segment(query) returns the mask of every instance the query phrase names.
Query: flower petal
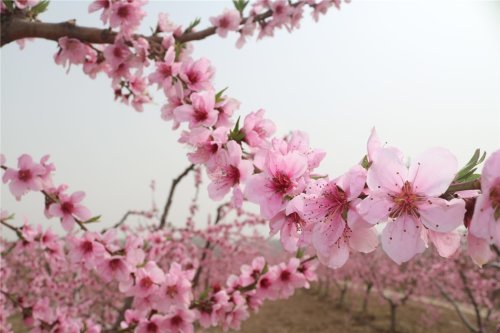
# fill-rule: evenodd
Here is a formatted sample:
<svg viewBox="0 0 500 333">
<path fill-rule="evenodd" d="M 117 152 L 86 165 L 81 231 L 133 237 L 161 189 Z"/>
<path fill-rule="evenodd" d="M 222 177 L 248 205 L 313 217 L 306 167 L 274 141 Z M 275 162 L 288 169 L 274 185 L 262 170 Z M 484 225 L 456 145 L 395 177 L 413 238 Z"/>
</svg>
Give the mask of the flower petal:
<svg viewBox="0 0 500 333">
<path fill-rule="evenodd" d="M 380 192 L 372 192 L 371 194 L 360 202 L 356 208 L 358 212 L 368 223 L 375 224 L 382 221 L 385 221 L 389 215 L 389 210 L 394 204 L 387 195 L 386 193 Z"/>
<path fill-rule="evenodd" d="M 383 148 L 378 150 L 374 160 L 367 173 L 367 184 L 372 191 L 383 190 L 393 193 L 399 192 L 407 179 L 408 170 L 394 149 Z"/>
<path fill-rule="evenodd" d="M 422 253 L 425 248 L 425 244 L 421 237 L 421 227 L 419 222 L 408 216 L 404 215 L 399 217 L 394 222 L 389 222 L 383 231 L 381 239 L 382 247 L 389 257 L 398 264 L 408 261 L 418 253 Z"/>
<path fill-rule="evenodd" d="M 465 202 L 461 199 L 453 199 L 449 201 L 439 198 L 428 198 L 425 202 L 419 205 L 419 211 L 422 223 L 428 228 L 435 231 L 447 233 L 454 230 L 463 224 L 464 216 L 466 211 L 465 208 Z"/>
<path fill-rule="evenodd" d="M 414 160 L 409 168 L 408 179 L 413 185 L 415 191 L 429 196 L 438 196 L 445 192 L 454 178 L 458 168 L 458 163 L 456 158 L 449 150 L 442 148 L 432 148 L 423 153 Z"/>
<path fill-rule="evenodd" d="M 428 234 L 430 239 L 435 246 L 440 256 L 447 258 L 454 254 L 460 246 L 460 235 L 456 232 L 450 232 L 446 233 L 436 232 L 432 230 L 428 230 Z"/>
</svg>

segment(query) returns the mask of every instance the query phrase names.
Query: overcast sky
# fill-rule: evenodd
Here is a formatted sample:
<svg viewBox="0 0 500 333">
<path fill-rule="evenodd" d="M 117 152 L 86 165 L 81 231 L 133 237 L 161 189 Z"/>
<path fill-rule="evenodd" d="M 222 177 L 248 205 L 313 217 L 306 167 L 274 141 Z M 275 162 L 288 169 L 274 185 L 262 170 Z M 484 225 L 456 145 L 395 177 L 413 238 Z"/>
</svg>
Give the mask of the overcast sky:
<svg viewBox="0 0 500 333">
<path fill-rule="evenodd" d="M 216 36 L 194 43 L 194 57 L 204 56 L 211 60 L 216 69 L 215 83 L 218 90 L 229 86 L 227 93 L 243 103 L 238 114 L 244 115 L 259 108 L 266 108 L 268 117 L 275 121 L 281 134 L 297 129 L 308 132 L 313 146 L 326 150 L 329 154 L 319 170 L 332 176 L 338 175 L 360 160 L 366 149 L 366 142 L 372 126 L 376 126 L 381 138 L 412 156 L 434 146 L 447 147 L 465 164 L 476 147 L 490 152 L 500 147 L 500 2 L 476 1 L 354 1 L 340 10 L 332 10 L 316 24 L 307 14 L 300 30 L 289 33 L 281 31 L 272 38 L 259 41 L 251 40 L 241 51 L 234 47 L 236 35 L 223 39 Z M 68 183 L 70 191 L 83 190 L 88 194 L 85 203 L 95 215 L 103 215 L 101 226 L 113 225 L 128 209 L 146 209 L 150 207 L 149 183 L 154 178 L 158 185 L 157 202 L 163 206 L 171 180 L 189 164 L 185 155 L 187 149 L 176 143 L 179 133 L 170 131 L 171 125 L 160 119 L 159 110 L 164 100 L 160 94 L 155 95 L 155 102 L 141 113 L 114 101 L 109 79 L 103 76 L 93 80 L 82 74 L 81 68 L 74 66 L 69 72 L 54 63 L 53 56 L 57 50 L 56 43 L 43 40 L 31 41 L 22 52 L 15 43 L 2 47 L 1 55 L 1 150 L 7 157 L 8 165 L 16 166 L 18 156 L 26 152 L 38 160 L 43 154 L 50 154 L 57 168 L 55 183 Z M 145 8 L 149 14 L 143 25 L 144 33 L 154 26 L 159 12 L 168 12 L 173 20 L 185 26 L 196 17 L 202 18 L 201 28 L 208 25 L 208 18 L 231 6 L 231 2 L 197 1 L 152 1 Z M 24 218 L 60 229 L 58 221 L 43 218 L 43 196 L 31 193 L 17 203 L 3 185 L 1 207 L 15 213 L 19 222 Z M 56 22 L 76 18 L 79 25 L 102 26 L 97 14 L 87 15 L 88 2 L 66 1 L 51 1 L 48 12 L 40 16 L 43 21 Z M 179 190 L 170 219 L 174 224 L 182 225 L 194 182 L 189 177 Z M 201 196 L 204 208 L 198 216 L 200 225 L 205 223 L 207 213 L 213 210 L 203 186 Z"/>
</svg>

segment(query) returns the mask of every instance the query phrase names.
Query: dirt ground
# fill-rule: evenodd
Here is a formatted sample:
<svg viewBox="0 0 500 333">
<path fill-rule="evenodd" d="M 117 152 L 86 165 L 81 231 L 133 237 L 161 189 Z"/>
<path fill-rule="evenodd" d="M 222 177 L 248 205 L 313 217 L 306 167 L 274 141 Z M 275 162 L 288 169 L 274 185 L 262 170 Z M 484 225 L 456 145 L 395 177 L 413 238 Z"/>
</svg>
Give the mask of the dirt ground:
<svg viewBox="0 0 500 333">
<path fill-rule="evenodd" d="M 361 307 L 361 296 L 352 294 L 348 294 L 345 308 L 339 309 L 336 305 L 335 295 L 328 297 L 320 297 L 309 291 L 299 291 L 288 300 L 268 302 L 262 307 L 259 313 L 255 314 L 242 324 L 241 333 L 250 333 L 340 333 L 389 332 L 389 306 L 385 303 L 379 303 L 374 299 L 370 299 L 369 312 L 371 318 L 361 320 L 358 314 Z M 405 333 L 469 333 L 463 325 L 454 311 L 446 308 L 414 303 L 409 303 L 398 310 L 398 332 Z M 222 332 L 222 330 L 211 329 L 206 331 L 211 333 Z M 437 321 L 427 320 L 431 317 L 436 317 Z"/>
</svg>

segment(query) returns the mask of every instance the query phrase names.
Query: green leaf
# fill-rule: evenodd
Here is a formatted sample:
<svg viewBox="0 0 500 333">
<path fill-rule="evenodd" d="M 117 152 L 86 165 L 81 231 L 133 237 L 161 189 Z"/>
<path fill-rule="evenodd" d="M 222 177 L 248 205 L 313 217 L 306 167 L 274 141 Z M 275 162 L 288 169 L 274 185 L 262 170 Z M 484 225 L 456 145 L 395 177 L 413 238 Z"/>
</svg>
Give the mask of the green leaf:
<svg viewBox="0 0 500 333">
<path fill-rule="evenodd" d="M 13 11 L 15 9 L 14 2 L 13 0 L 3 0 L 3 2 L 5 5 L 9 10 L 9 11 Z"/>
<path fill-rule="evenodd" d="M 191 22 L 189 26 L 185 29 L 184 33 L 188 33 L 192 31 L 201 21 L 201 18 L 197 18 L 192 22 Z"/>
<path fill-rule="evenodd" d="M 233 3 L 235 7 L 240 13 L 242 15 L 244 10 L 248 4 L 249 2 L 250 1 L 240 0 L 233 0 Z"/>
<path fill-rule="evenodd" d="M 91 218 L 90 219 L 83 222 L 85 224 L 98 222 L 100 220 L 101 216 L 102 215 L 97 215 L 99 216 L 95 216 Z"/>
<path fill-rule="evenodd" d="M 368 159 L 368 157 L 369 156 L 365 155 L 362 160 L 360 164 L 363 168 L 367 170 L 370 167 L 371 163 Z"/>
<path fill-rule="evenodd" d="M 34 17 L 46 11 L 49 5 L 49 1 L 47 0 L 45 0 L 38 3 L 38 4 L 33 7 L 32 7 L 31 11 Z"/>
<path fill-rule="evenodd" d="M 207 288 L 209 287 L 205 288 L 201 294 L 200 293 L 199 299 L 202 300 L 206 299 L 208 296 L 209 292 L 209 288 Z"/>
<path fill-rule="evenodd" d="M 298 248 L 296 254 L 296 258 L 300 259 L 303 258 L 303 257 L 305 253 L 305 249 L 303 248 Z"/>
<path fill-rule="evenodd" d="M 216 103 L 220 103 L 220 102 L 224 101 L 224 98 L 222 98 L 222 94 L 229 88 L 227 87 L 223 89 L 217 93 L 215 97 L 215 101 Z"/>
<path fill-rule="evenodd" d="M 478 165 L 482 163 L 484 160 L 486 156 L 486 152 L 481 153 L 480 149 L 476 149 L 473 155 L 467 164 L 461 169 L 460 169 L 455 178 L 453 182 L 463 182 L 471 176 L 476 170 Z"/>
<path fill-rule="evenodd" d="M 242 142 L 245 136 L 244 130 L 240 129 L 240 117 L 238 117 L 235 127 L 231 131 L 229 135 L 229 140 L 233 140 L 239 143 Z"/>
<path fill-rule="evenodd" d="M 269 267 L 267 261 L 265 265 L 266 266 L 264 266 L 262 271 L 261 274 L 262 275 L 266 274 L 269 270 Z"/>
</svg>

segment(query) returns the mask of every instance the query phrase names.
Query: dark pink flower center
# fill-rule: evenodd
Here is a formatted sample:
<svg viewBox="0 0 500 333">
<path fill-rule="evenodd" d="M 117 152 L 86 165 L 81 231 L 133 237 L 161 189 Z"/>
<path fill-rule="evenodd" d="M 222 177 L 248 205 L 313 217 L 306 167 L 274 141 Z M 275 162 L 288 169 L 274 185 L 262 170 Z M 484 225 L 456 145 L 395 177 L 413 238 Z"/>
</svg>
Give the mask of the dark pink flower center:
<svg viewBox="0 0 500 333">
<path fill-rule="evenodd" d="M 93 246 L 92 242 L 87 240 L 88 241 L 84 241 L 81 245 L 81 248 L 84 253 L 91 253 L 93 250 Z"/>
<path fill-rule="evenodd" d="M 150 277 L 145 277 L 140 280 L 140 287 L 143 289 L 149 289 L 153 284 L 153 282 Z"/>
<path fill-rule="evenodd" d="M 166 294 L 170 297 L 172 298 L 173 297 L 178 293 L 176 285 L 172 285 L 174 286 L 168 286 L 166 289 Z"/>
<path fill-rule="evenodd" d="M 290 191 L 292 187 L 292 181 L 291 181 L 289 176 L 283 173 L 279 172 L 272 178 L 272 187 L 273 191 L 277 193 L 284 194 Z"/>
<path fill-rule="evenodd" d="M 147 332 L 157 332 L 158 330 L 158 326 L 153 322 L 149 322 L 147 325 L 146 330 L 147 328 Z"/>
<path fill-rule="evenodd" d="M 287 270 L 285 270 L 281 272 L 280 276 L 280 280 L 284 282 L 286 282 L 290 280 L 291 276 L 291 272 Z"/>
<path fill-rule="evenodd" d="M 294 212 L 288 215 L 287 216 L 288 221 L 295 224 L 296 227 L 299 232 L 302 231 L 302 230 L 305 225 L 305 221 L 303 220 L 302 219 L 298 213 Z"/>
<path fill-rule="evenodd" d="M 20 169 L 18 173 L 18 179 L 24 182 L 31 180 L 32 176 L 31 170 L 27 169 Z"/>
<path fill-rule="evenodd" d="M 61 210 L 62 210 L 64 214 L 72 214 L 74 207 L 73 203 L 66 201 L 67 202 L 63 202 L 61 206 Z"/>
<path fill-rule="evenodd" d="M 224 17 L 221 18 L 219 22 L 219 27 L 222 28 L 227 28 L 229 26 L 229 22 L 228 18 L 224 16 Z"/>
<path fill-rule="evenodd" d="M 227 168 L 226 173 L 226 177 L 234 184 L 235 184 L 239 183 L 240 179 L 240 174 L 239 169 L 232 165 L 231 165 Z"/>
<path fill-rule="evenodd" d="M 181 316 L 180 315 L 176 315 L 171 318 L 171 322 L 172 326 L 178 326 L 182 324 L 183 322 L 183 320 Z"/>
<path fill-rule="evenodd" d="M 127 5 L 123 5 L 125 6 L 120 6 L 117 11 L 117 15 L 121 18 L 123 19 L 128 17 L 129 15 L 129 9 Z"/>
<path fill-rule="evenodd" d="M 165 64 L 160 67 L 160 71 L 161 75 L 165 78 L 172 76 L 172 70 L 171 66 Z"/>
<path fill-rule="evenodd" d="M 121 260 L 117 258 L 115 258 L 109 261 L 109 268 L 113 271 L 115 271 L 119 269 L 121 265 Z"/>
<path fill-rule="evenodd" d="M 265 277 L 260 280 L 259 284 L 261 288 L 266 289 L 270 287 L 271 285 L 271 281 L 266 277 Z"/>
<path fill-rule="evenodd" d="M 402 215 L 408 215 L 416 217 L 420 217 L 417 204 L 423 200 L 423 197 L 414 193 L 413 192 L 413 188 L 410 182 L 406 181 L 403 186 L 400 193 L 391 197 L 395 205 L 389 210 L 391 211 L 389 215 L 392 218 L 396 218 Z"/>
<path fill-rule="evenodd" d="M 197 122 L 201 122 L 205 121 L 208 117 L 208 113 L 205 110 L 195 109 L 194 112 L 194 117 Z"/>
<path fill-rule="evenodd" d="M 114 47 L 113 50 L 113 56 L 120 59 L 123 57 L 123 53 L 121 48 L 119 47 Z"/>
<path fill-rule="evenodd" d="M 200 79 L 199 74 L 197 71 L 189 71 L 187 74 L 188 79 L 191 84 L 195 84 L 199 82 Z"/>
</svg>

